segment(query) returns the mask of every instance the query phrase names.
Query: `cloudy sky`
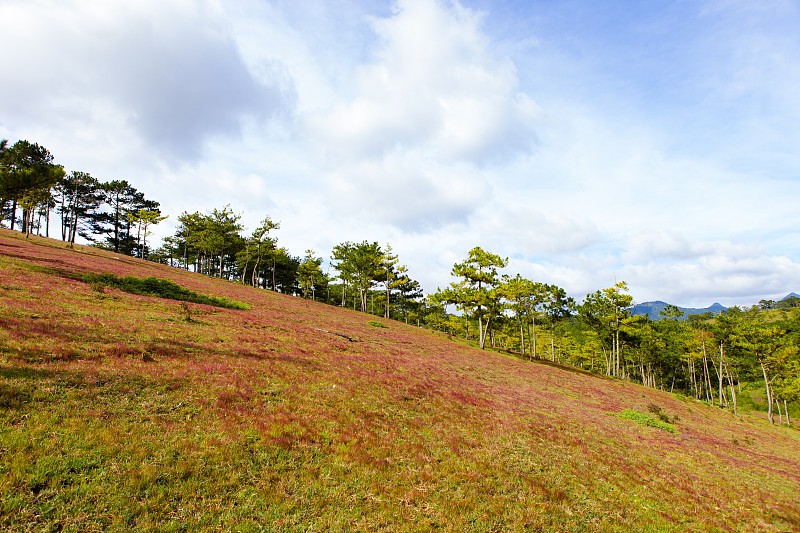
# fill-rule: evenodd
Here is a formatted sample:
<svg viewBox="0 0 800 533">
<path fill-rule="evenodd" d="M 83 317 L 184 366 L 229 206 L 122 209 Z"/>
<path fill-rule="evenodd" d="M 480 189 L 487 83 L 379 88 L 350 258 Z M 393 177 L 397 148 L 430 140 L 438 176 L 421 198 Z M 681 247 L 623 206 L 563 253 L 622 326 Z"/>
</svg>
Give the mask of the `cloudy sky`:
<svg viewBox="0 0 800 533">
<path fill-rule="evenodd" d="M 0 138 L 33 140 L 47 147 L 68 170 L 87 171 L 100 180 L 127 179 L 171 216 L 157 229 L 156 238 L 171 234 L 178 214 L 230 205 L 250 230 L 267 214 L 281 222 L 278 241 L 299 256 L 309 247 L 326 257 L 337 242 L 369 240 L 391 245 L 428 292 L 449 284 L 451 267 L 477 245 L 511 259 L 508 271 L 563 287 L 576 298 L 624 279 L 637 303 L 657 299 L 688 306 L 750 304 L 800 288 L 800 1 L 690 0 L 632 2 L 624 0 L 103 0 L 1 0 L 0 5 Z"/>
</svg>

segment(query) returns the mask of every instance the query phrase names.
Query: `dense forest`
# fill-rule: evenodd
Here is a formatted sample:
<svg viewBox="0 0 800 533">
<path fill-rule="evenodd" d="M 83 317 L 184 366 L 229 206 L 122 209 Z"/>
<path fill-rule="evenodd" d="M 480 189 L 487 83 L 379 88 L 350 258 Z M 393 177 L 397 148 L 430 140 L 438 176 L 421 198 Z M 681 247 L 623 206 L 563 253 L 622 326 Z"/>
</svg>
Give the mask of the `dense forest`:
<svg viewBox="0 0 800 533">
<path fill-rule="evenodd" d="M 153 226 L 164 220 L 158 202 L 147 198 L 127 181 L 101 181 L 84 172 L 64 170 L 45 147 L 22 140 L 12 144 L 0 141 L 0 221 L 10 229 L 49 237 L 54 234 L 73 246 L 77 236 L 98 247 L 227 280 L 344 307 L 437 330 L 527 358 L 550 361 L 678 393 L 736 412 L 743 401 L 749 401 L 748 388 L 758 382 L 770 422 L 790 425 L 791 403 L 800 399 L 800 309 L 796 298 L 780 305 L 766 301 L 747 309 L 734 307 L 718 315 L 684 315 L 677 307 L 667 306 L 657 321 L 631 312 L 633 301 L 625 281 L 589 294 L 579 304 L 561 287 L 504 273 L 509 261 L 477 246 L 462 261 L 452 266 L 453 281 L 446 288 L 426 294 L 388 244 L 343 242 L 331 249 L 328 272 L 323 270 L 324 258 L 311 249 L 296 257 L 273 236 L 281 224 L 266 215 L 257 228 L 247 231 L 230 205 L 209 212 L 182 212 L 175 233 L 156 246 L 148 242 Z"/>
</svg>

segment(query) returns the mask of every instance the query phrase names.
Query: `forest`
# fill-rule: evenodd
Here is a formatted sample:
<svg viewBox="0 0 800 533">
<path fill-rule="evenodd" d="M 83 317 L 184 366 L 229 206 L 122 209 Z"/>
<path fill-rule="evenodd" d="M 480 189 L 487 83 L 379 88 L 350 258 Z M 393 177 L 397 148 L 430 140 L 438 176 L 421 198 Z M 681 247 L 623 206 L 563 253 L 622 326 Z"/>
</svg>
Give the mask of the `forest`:
<svg viewBox="0 0 800 533">
<path fill-rule="evenodd" d="M 246 230 L 230 205 L 205 213 L 184 211 L 179 217 L 176 231 L 157 246 L 147 241 L 154 227 L 165 219 L 158 202 L 150 199 L 125 180 L 101 181 L 84 172 L 65 170 L 45 147 L 22 140 L 12 144 L 0 141 L 0 224 L 26 233 L 58 238 L 74 246 L 77 236 L 97 247 L 239 283 L 343 307 L 436 330 L 477 343 L 482 348 L 502 349 L 523 358 L 564 365 L 688 396 L 731 411 L 761 403 L 770 423 L 790 425 L 800 399 L 800 307 L 766 302 L 747 308 L 734 307 L 720 314 L 684 316 L 677 307 L 668 306 L 657 321 L 631 312 L 633 299 L 624 281 L 588 294 L 579 304 L 561 287 L 506 272 L 508 260 L 477 246 L 452 268 L 452 282 L 443 289 L 426 293 L 389 245 L 372 242 L 341 242 L 330 251 L 329 270 L 323 270 L 324 258 L 312 249 L 295 256 L 273 236 L 281 224 L 266 215 L 256 229 Z"/>
</svg>

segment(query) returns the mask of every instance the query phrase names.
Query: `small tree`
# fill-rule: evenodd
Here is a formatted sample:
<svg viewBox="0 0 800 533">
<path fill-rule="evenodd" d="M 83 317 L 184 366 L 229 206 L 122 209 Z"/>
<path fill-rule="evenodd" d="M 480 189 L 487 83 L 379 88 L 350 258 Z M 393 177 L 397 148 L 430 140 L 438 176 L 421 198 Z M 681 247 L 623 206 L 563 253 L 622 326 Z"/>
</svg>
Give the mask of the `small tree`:
<svg viewBox="0 0 800 533">
<path fill-rule="evenodd" d="M 624 319 L 630 315 L 629 307 L 631 306 L 633 299 L 627 292 L 628 286 L 624 281 L 617 283 L 612 287 L 588 294 L 579 309 L 582 318 L 587 325 L 597 332 L 598 336 L 608 342 L 609 349 L 606 353 L 606 374 L 617 377 L 627 378 L 627 373 L 622 353 L 622 341 L 621 334 Z"/>
<path fill-rule="evenodd" d="M 132 235 L 133 222 L 130 215 L 141 209 L 153 211 L 159 210 L 160 204 L 155 201 L 146 199 L 142 193 L 124 180 L 115 180 L 100 184 L 100 189 L 104 194 L 104 209 L 89 218 L 88 222 L 91 226 L 90 232 L 98 236 L 105 236 L 105 246 L 117 253 L 132 254 L 138 250 L 139 245 Z"/>
<path fill-rule="evenodd" d="M 245 244 L 243 249 L 238 256 L 241 267 L 242 284 L 244 284 L 250 262 L 252 261 L 253 265 L 250 278 L 250 283 L 253 287 L 258 285 L 260 268 L 262 267 L 265 259 L 276 247 L 277 239 L 270 237 L 269 232 L 280 228 L 280 223 L 267 216 L 253 232 L 250 237 L 245 240 Z"/>
<path fill-rule="evenodd" d="M 55 189 L 56 208 L 60 215 L 62 228 L 62 240 L 73 245 L 78 234 L 90 241 L 94 240 L 86 230 L 96 215 L 99 208 L 105 199 L 105 194 L 97 180 L 87 173 L 83 172 L 73 171 L 60 180 Z"/>
<path fill-rule="evenodd" d="M 308 298 L 310 293 L 314 301 L 317 287 L 324 281 L 325 276 L 321 269 L 322 257 L 316 257 L 314 251 L 309 249 L 305 252 L 306 254 L 298 268 L 297 275 L 299 284 L 304 298 Z"/>
<path fill-rule="evenodd" d="M 149 230 L 150 226 L 155 225 L 168 218 L 166 215 L 162 216 L 159 210 L 139 209 L 127 215 L 128 220 L 137 226 L 137 244 L 138 256 L 141 258 L 146 258 L 146 238 L 151 233 Z"/>
<path fill-rule="evenodd" d="M 454 265 L 451 274 L 461 279 L 457 282 L 451 283 L 450 287 L 442 292 L 442 300 L 457 307 L 468 314 L 472 314 L 478 322 L 480 348 L 484 349 L 487 336 L 492 318 L 497 316 L 503 312 L 502 299 L 502 291 L 498 290 L 500 284 L 497 269 L 506 267 L 508 261 L 495 254 L 485 251 L 478 246 L 469 251 L 468 259 Z"/>
<path fill-rule="evenodd" d="M 366 240 L 358 244 L 346 242 L 336 246 L 333 251 L 332 259 L 339 262 L 331 264 L 339 273 L 339 277 L 345 286 L 350 285 L 358 290 L 361 312 L 367 312 L 368 293 L 376 283 L 383 280 L 385 271 L 384 260 L 384 254 L 377 242 L 370 243 Z M 344 307 L 346 291 L 343 287 L 342 303 Z"/>
</svg>

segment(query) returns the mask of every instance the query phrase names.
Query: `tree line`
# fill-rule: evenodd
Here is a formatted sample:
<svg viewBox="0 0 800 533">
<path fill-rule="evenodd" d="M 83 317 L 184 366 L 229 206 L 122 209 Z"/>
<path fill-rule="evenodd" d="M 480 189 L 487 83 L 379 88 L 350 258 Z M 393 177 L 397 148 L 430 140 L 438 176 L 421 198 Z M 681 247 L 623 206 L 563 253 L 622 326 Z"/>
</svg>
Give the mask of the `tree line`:
<svg viewBox="0 0 800 533">
<path fill-rule="evenodd" d="M 118 252 L 145 258 L 147 247 L 147 238 L 151 233 L 151 227 L 165 219 L 161 214 L 158 202 L 144 198 L 144 194 L 124 180 L 99 181 L 88 173 L 79 171 L 66 172 L 63 166 L 54 163 L 54 157 L 45 147 L 21 139 L 12 145 L 3 139 L 0 143 L 0 221 L 8 221 L 10 229 L 17 227 L 27 235 L 33 233 L 50 237 L 51 219 L 55 218 L 60 224 L 60 238 L 74 246 L 77 235 L 96 245 Z"/>
<path fill-rule="evenodd" d="M 508 260 L 477 246 L 452 268 L 453 283 L 426 296 L 390 246 L 368 241 L 340 243 L 333 247 L 327 262 L 312 249 L 299 256 L 279 245 L 275 234 L 281 224 L 267 216 L 249 232 L 229 205 L 206 213 L 182 212 L 175 232 L 154 249 L 146 243 L 153 225 L 163 221 L 158 202 L 148 199 L 124 179 L 102 182 L 81 171 L 66 172 L 46 149 L 34 143 L 1 141 L 0 146 L 0 222 L 7 220 L 11 229 L 50 236 L 51 216 L 60 221 L 60 239 L 73 244 L 78 235 L 93 245 L 223 279 L 427 327 L 477 342 L 478 346 L 506 350 L 529 359 L 547 360 L 686 395 L 737 412 L 743 384 L 761 382 L 770 423 L 777 412 L 779 421 L 789 424 L 789 404 L 800 399 L 800 309 L 789 304 L 763 301 L 749 309 L 732 308 L 719 315 L 691 315 L 686 321 L 677 307 L 667 306 L 659 320 L 632 314 L 633 299 L 625 282 L 587 294 L 579 305 L 562 287 L 500 272 L 508 266 Z"/>
<path fill-rule="evenodd" d="M 274 232 L 280 228 L 280 223 L 267 216 L 250 233 L 246 232 L 241 222 L 241 215 L 234 212 L 229 205 L 205 214 L 198 212 L 184 212 L 178 218 L 179 223 L 174 235 L 165 238 L 161 246 L 149 253 L 147 259 L 260 288 L 315 300 L 405 321 L 420 318 L 413 313 L 420 308 L 423 294 L 419 283 L 409 277 L 407 267 L 400 264 L 390 245 L 383 247 L 376 242 L 346 242 L 336 245 L 332 250 L 329 265 L 335 272 L 323 270 L 324 259 L 313 250 L 306 250 L 303 256 L 292 255 L 286 247 L 280 246 Z"/>
<path fill-rule="evenodd" d="M 758 305 L 745 309 L 733 307 L 720 314 L 691 315 L 685 321 L 682 310 L 668 305 L 656 321 L 645 315 L 632 315 L 633 301 L 625 281 L 588 294 L 579 305 L 559 287 L 499 273 L 508 263 L 506 259 L 477 247 L 470 251 L 466 259 L 454 265 L 451 273 L 456 281 L 428 297 L 432 312 L 427 317 L 431 325 L 452 334 L 475 339 L 483 349 L 488 341 L 492 347 L 510 350 L 531 358 L 542 358 L 622 379 L 640 382 L 646 386 L 682 393 L 736 412 L 743 384 L 761 382 L 770 423 L 774 423 L 776 412 L 780 422 L 790 425 L 789 403 L 800 399 L 800 308 Z M 461 314 L 448 314 L 446 306 L 454 306 Z"/>
</svg>

